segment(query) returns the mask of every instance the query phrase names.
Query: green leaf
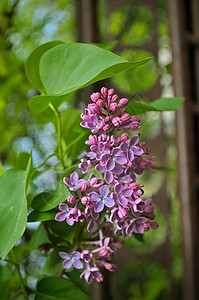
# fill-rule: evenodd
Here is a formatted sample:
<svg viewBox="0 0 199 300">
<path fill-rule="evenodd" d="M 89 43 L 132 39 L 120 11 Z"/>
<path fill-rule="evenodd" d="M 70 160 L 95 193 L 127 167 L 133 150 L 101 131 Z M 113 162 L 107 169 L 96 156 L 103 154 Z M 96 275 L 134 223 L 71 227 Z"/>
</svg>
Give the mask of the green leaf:
<svg viewBox="0 0 199 300">
<path fill-rule="evenodd" d="M 90 298 L 79 289 L 72 283 L 68 280 L 63 278 L 57 277 L 47 277 L 40 280 L 37 285 L 37 290 L 35 300 L 81 300 L 89 300 Z"/>
<path fill-rule="evenodd" d="M 33 235 L 30 241 L 29 248 L 30 246 L 30 251 L 34 251 L 35 250 L 41 245 L 48 243 L 50 243 L 50 240 L 48 239 L 48 235 L 43 225 L 44 224 L 40 224 L 39 228 L 37 230 Z"/>
<path fill-rule="evenodd" d="M 36 211 L 38 210 L 33 210 L 28 216 L 28 222 L 38 222 L 43 221 L 54 220 L 55 218 L 56 212 L 54 211 L 42 212 Z"/>
<path fill-rule="evenodd" d="M 39 70 L 39 66 L 40 60 L 43 54 L 50 49 L 54 47 L 63 43 L 64 42 L 58 41 L 53 41 L 46 43 L 36 48 L 29 56 L 25 64 L 25 69 L 26 75 L 29 81 L 32 85 L 32 86 L 38 90 L 42 91 L 44 89 L 42 83 L 40 79 Z"/>
<path fill-rule="evenodd" d="M 106 43 L 95 43 L 91 45 L 94 45 L 109 51 L 112 51 L 114 47 L 115 47 L 118 42 L 116 39 L 115 41 L 113 41 Z"/>
<path fill-rule="evenodd" d="M 53 232 L 65 240 L 71 243 L 73 242 L 74 235 L 76 230 L 78 227 L 76 223 L 72 226 L 68 225 L 64 220 L 64 222 L 52 221 L 47 221 L 46 224 Z"/>
<path fill-rule="evenodd" d="M 159 111 L 172 111 L 178 109 L 179 106 L 183 103 L 184 99 L 184 98 L 180 97 L 182 98 L 177 97 L 179 98 L 175 97 L 177 98 L 161 98 L 154 101 L 149 104 L 155 109 Z"/>
<path fill-rule="evenodd" d="M 93 45 L 76 43 L 69 43 L 60 45 L 48 51 L 41 57 L 40 66 L 40 77 L 45 89 L 49 95 L 62 94 L 66 94 L 89 85 L 90 84 L 95 82 L 112 76 L 120 72 L 143 64 L 152 59 L 148 58 L 140 61 L 129 62 L 123 58 L 113 53 Z"/>
<path fill-rule="evenodd" d="M 41 112 L 47 109 L 50 103 L 52 102 L 56 107 L 58 106 L 65 101 L 69 101 L 70 100 L 73 93 L 69 93 L 71 94 L 64 95 L 58 96 L 60 95 L 49 96 L 51 95 L 43 95 L 35 96 L 31 98 L 28 104 L 31 110 L 35 112 Z"/>
<path fill-rule="evenodd" d="M 20 152 L 17 158 L 16 164 L 16 168 L 20 170 L 26 170 L 30 155 L 28 154 L 30 153 L 24 152 Z"/>
<path fill-rule="evenodd" d="M 41 212 L 44 212 L 52 209 L 56 207 L 61 203 L 66 201 L 67 197 L 71 195 L 70 191 L 69 191 L 65 185 L 61 182 L 59 186 L 56 191 L 43 192 L 43 193 L 37 195 L 33 200 L 31 204 L 31 207 Z"/>
<path fill-rule="evenodd" d="M 64 246 L 62 250 L 59 246 L 59 248 L 55 248 L 48 256 L 46 260 L 43 268 L 42 275 L 54 274 L 59 272 L 63 270 L 62 261 L 64 261 L 60 258 L 59 253 L 60 251 L 67 252 L 71 252 L 65 249 L 67 248 L 65 247 Z"/>
<path fill-rule="evenodd" d="M 78 167 L 79 163 L 77 164 L 75 164 L 66 169 L 62 175 L 61 174 L 61 179 L 64 179 L 62 178 L 67 177 Z"/>
<path fill-rule="evenodd" d="M 27 219 L 27 213 L 26 192 L 25 194 L 26 185 L 27 171 L 13 169 L 5 172 L 0 178 L 0 188 L 1 186 L 0 195 L 0 229 L 1 233 L 0 236 L 0 251 L 3 260 L 5 257 L 15 244 L 21 237 L 25 230 Z"/>
<path fill-rule="evenodd" d="M 133 235 L 137 241 L 141 242 L 145 241 L 144 240 L 143 234 L 141 234 L 133 232 Z"/>
<path fill-rule="evenodd" d="M 128 113 L 132 115 L 136 115 L 143 114 L 150 111 L 171 111 L 175 110 L 181 105 L 184 100 L 184 98 L 161 98 L 151 102 L 147 102 L 143 100 L 132 100 L 125 108 Z"/>
</svg>

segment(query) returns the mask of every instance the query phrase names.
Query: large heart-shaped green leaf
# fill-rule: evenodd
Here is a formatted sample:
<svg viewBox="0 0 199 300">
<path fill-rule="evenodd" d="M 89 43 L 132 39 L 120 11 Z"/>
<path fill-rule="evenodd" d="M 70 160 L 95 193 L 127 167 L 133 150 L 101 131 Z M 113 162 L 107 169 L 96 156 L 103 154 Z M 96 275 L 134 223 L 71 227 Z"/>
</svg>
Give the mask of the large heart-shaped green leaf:
<svg viewBox="0 0 199 300">
<path fill-rule="evenodd" d="M 46 43 L 36 48 L 29 56 L 25 64 L 25 69 L 26 75 L 29 81 L 32 85 L 34 87 L 38 90 L 40 91 L 44 90 L 44 88 L 40 79 L 39 68 L 40 59 L 45 52 L 54 47 L 63 43 L 64 42 L 58 41 L 53 41 Z"/>
<path fill-rule="evenodd" d="M 27 172 L 19 170 L 12 169 L 5 172 L 0 178 L 0 240 L 0 250 L 2 259 L 6 258 L 5 257 L 15 244 L 21 237 L 25 229 L 27 220 L 27 211 L 26 194 L 25 190 L 26 188 L 26 184 Z"/>
<path fill-rule="evenodd" d="M 84 292 L 79 289 L 72 283 L 70 281 L 63 278 L 57 277 L 47 277 L 40 280 L 37 285 L 37 290 L 35 300 L 51 300 L 49 299 L 56 300 L 84 300 L 88 300 L 90 299 Z"/>
<path fill-rule="evenodd" d="M 113 53 L 93 45 L 76 43 L 66 43 L 53 48 L 45 53 L 41 58 L 40 63 L 40 77 L 48 95 L 62 94 L 66 94 L 86 86 L 92 83 L 112 76 L 120 72 L 143 64 L 149 61 L 152 58 L 148 58 L 140 61 L 129 62 L 123 58 Z"/>
</svg>

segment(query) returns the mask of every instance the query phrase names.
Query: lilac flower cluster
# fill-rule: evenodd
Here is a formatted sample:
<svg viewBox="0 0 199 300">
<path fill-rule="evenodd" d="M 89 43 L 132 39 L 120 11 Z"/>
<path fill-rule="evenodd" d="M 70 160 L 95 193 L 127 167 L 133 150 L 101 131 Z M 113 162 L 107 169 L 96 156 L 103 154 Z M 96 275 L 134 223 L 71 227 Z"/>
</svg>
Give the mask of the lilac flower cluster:
<svg viewBox="0 0 199 300">
<path fill-rule="evenodd" d="M 139 141 L 140 137 L 138 132 L 130 138 L 128 132 L 123 132 L 120 136 L 118 131 L 129 130 L 135 131 L 140 129 L 140 118 L 137 116 L 130 116 L 124 108 L 130 101 L 125 98 L 120 99 L 115 93 L 114 89 L 108 89 L 103 87 L 100 94 L 99 92 L 91 94 L 91 99 L 93 103 L 90 103 L 81 116 L 82 119 L 81 126 L 90 129 L 92 133 L 86 143 L 90 149 L 86 154 L 87 158 L 82 158 L 79 166 L 83 174 L 91 173 L 87 179 L 79 179 L 77 172 L 73 172 L 69 178 L 65 176 L 64 183 L 72 193 L 67 199 L 68 205 L 62 202 L 59 206 L 60 211 L 56 216 L 57 221 L 65 221 L 71 226 L 76 222 L 83 222 L 85 219 L 88 223 L 87 228 L 88 232 L 98 232 L 99 241 L 88 242 L 85 247 L 85 242 L 80 242 L 71 255 L 60 251 L 60 257 L 64 259 L 63 266 L 66 270 L 73 266 L 78 269 L 85 268 L 81 275 L 89 284 L 95 279 L 99 282 L 103 280 L 103 276 L 100 272 L 100 267 L 104 267 L 110 271 L 115 271 L 116 266 L 110 262 L 118 248 L 120 248 L 122 242 L 116 238 L 121 235 L 125 238 L 131 237 L 133 233 L 142 234 L 151 228 L 156 229 L 159 225 L 153 221 L 155 217 L 151 199 L 143 199 L 143 185 L 136 182 L 136 176 L 142 174 L 144 169 L 148 169 L 149 172 L 154 173 L 153 168 L 155 165 L 154 156 L 150 156 L 148 147 L 144 143 Z M 96 172 L 97 170 L 99 177 L 95 176 Z"/>
</svg>

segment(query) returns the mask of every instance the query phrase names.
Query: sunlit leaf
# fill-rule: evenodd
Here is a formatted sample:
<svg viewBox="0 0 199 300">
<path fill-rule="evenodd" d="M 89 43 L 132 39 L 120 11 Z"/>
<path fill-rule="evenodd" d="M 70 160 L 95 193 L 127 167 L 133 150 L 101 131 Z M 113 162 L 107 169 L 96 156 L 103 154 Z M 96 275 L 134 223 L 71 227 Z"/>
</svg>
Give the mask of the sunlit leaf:
<svg viewBox="0 0 199 300">
<path fill-rule="evenodd" d="M 50 49 L 54 47 L 63 43 L 64 42 L 58 41 L 52 41 L 41 45 L 34 50 L 33 51 L 29 56 L 25 64 L 25 69 L 26 75 L 29 81 L 32 85 L 35 88 L 40 91 L 42 91 L 44 88 L 40 79 L 39 70 L 39 66 L 40 60 L 43 54 Z"/>
<path fill-rule="evenodd" d="M 28 222 L 38 222 L 43 221 L 54 220 L 55 218 L 56 212 L 54 211 L 40 212 L 36 210 L 33 210 L 28 216 Z"/>
<path fill-rule="evenodd" d="M 86 86 L 92 83 L 112 76 L 122 71 L 147 63 L 152 58 L 147 58 L 143 60 L 130 62 L 119 56 L 113 53 L 93 45 L 76 43 L 69 43 L 67 44 L 60 45 L 50 50 L 43 55 L 40 62 L 40 76 L 45 89 L 49 95 L 59 94 L 66 94 Z"/>
</svg>

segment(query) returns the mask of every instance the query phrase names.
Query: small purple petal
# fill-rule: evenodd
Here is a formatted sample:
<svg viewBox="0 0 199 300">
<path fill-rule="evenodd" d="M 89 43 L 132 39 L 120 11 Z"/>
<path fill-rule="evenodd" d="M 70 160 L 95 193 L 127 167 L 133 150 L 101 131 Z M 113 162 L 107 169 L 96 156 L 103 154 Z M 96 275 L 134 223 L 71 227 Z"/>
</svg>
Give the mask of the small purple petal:
<svg viewBox="0 0 199 300">
<path fill-rule="evenodd" d="M 71 183 L 72 185 L 76 185 L 77 181 L 78 181 L 79 177 L 77 173 L 78 172 L 73 172 L 70 177 Z"/>
<path fill-rule="evenodd" d="M 80 260 L 76 259 L 73 261 L 73 266 L 77 269 L 82 269 L 83 268 L 83 264 Z"/>
<path fill-rule="evenodd" d="M 126 163 L 127 161 L 127 159 L 123 156 L 117 156 L 116 155 L 115 160 L 117 163 L 122 165 Z"/>
<path fill-rule="evenodd" d="M 114 174 L 118 175 L 122 174 L 123 170 L 124 169 L 120 166 L 114 166 L 116 167 L 112 170 Z"/>
<path fill-rule="evenodd" d="M 95 208 L 94 206 L 94 211 L 98 213 L 102 211 L 104 208 L 104 202 L 103 201 L 99 201 L 98 203 L 97 201 Z"/>
<path fill-rule="evenodd" d="M 99 194 L 95 192 L 91 192 L 89 195 L 90 199 L 95 202 L 98 201 L 102 200 L 101 199 L 100 195 Z"/>
<path fill-rule="evenodd" d="M 68 225 L 73 226 L 74 222 L 74 219 L 72 218 L 67 218 L 67 220 L 66 220 L 68 224 Z"/>
<path fill-rule="evenodd" d="M 134 154 L 132 150 L 130 149 L 128 149 L 127 155 L 127 159 L 128 157 L 129 161 L 133 161 L 134 157 Z"/>
<path fill-rule="evenodd" d="M 124 197 L 120 196 L 118 200 L 119 200 L 119 201 L 122 206 L 126 206 L 128 203 L 128 199 Z"/>
<path fill-rule="evenodd" d="M 102 197 L 106 197 L 109 193 L 109 189 L 107 185 L 103 185 L 105 186 L 100 187 L 99 191 Z"/>
<path fill-rule="evenodd" d="M 62 202 L 59 206 L 59 210 L 63 212 L 68 212 L 69 210 L 69 208 L 67 204 L 63 203 Z"/>
<path fill-rule="evenodd" d="M 59 256 L 64 259 L 69 259 L 72 257 L 70 255 L 64 252 L 59 252 Z"/>
<path fill-rule="evenodd" d="M 80 259 L 81 255 L 80 252 L 76 251 L 73 251 L 71 256 L 76 259 Z"/>
<path fill-rule="evenodd" d="M 71 259 L 63 261 L 62 265 L 64 267 L 62 268 L 68 269 L 72 267 L 72 260 Z"/>
<path fill-rule="evenodd" d="M 118 183 L 118 184 L 115 185 L 115 191 L 117 194 L 121 192 L 122 188 L 122 185 Z"/>
<path fill-rule="evenodd" d="M 106 206 L 110 208 L 111 207 L 113 207 L 115 203 L 113 199 L 109 197 L 105 197 L 107 198 L 104 198 L 104 202 Z"/>
<path fill-rule="evenodd" d="M 129 146 L 131 147 L 135 145 L 137 145 L 137 144 L 139 141 L 139 136 L 135 135 L 136 136 L 133 136 L 130 140 Z"/>
<path fill-rule="evenodd" d="M 68 213 L 64 212 L 60 212 L 56 214 L 55 219 L 56 221 L 61 222 L 65 220 L 67 216 Z"/>
<path fill-rule="evenodd" d="M 138 155 L 142 155 L 143 153 L 143 149 L 141 147 L 137 146 L 133 146 L 133 148 L 132 146 L 134 154 Z"/>
<path fill-rule="evenodd" d="M 105 180 L 109 185 L 113 180 L 113 175 L 111 171 L 107 171 L 105 174 Z"/>
<path fill-rule="evenodd" d="M 106 172 L 106 168 L 105 167 L 100 165 L 99 163 L 95 168 L 97 171 L 97 172 L 102 173 Z"/>
<path fill-rule="evenodd" d="M 109 170 L 110 171 L 114 169 L 115 165 L 115 162 L 113 158 L 110 158 L 107 162 L 107 166 L 106 164 L 107 170 Z"/>
<path fill-rule="evenodd" d="M 126 189 L 122 190 L 122 195 L 125 197 L 130 197 L 133 193 L 134 192 L 130 189 Z"/>
</svg>

